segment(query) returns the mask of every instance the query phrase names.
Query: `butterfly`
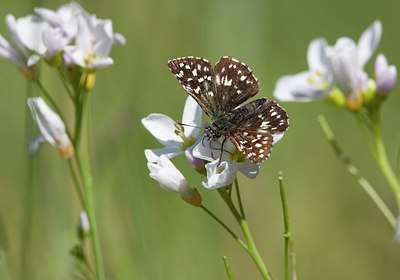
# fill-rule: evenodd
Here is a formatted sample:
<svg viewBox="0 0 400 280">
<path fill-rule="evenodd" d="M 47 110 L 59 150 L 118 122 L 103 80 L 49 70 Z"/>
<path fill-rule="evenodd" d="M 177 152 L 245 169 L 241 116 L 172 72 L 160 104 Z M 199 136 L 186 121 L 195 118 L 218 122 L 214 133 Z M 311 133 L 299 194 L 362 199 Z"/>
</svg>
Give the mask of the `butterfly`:
<svg viewBox="0 0 400 280">
<path fill-rule="evenodd" d="M 211 125 L 205 129 L 205 136 L 213 140 L 218 139 L 223 136 L 223 144 L 227 138 L 248 158 L 254 163 L 259 164 L 268 158 L 272 148 L 283 136 L 289 125 L 287 112 L 275 102 L 264 98 L 255 100 L 243 105 L 245 101 L 257 94 L 260 88 L 258 79 L 254 75 L 252 71 L 247 65 L 232 57 L 223 56 L 214 67 L 205 58 L 189 56 L 187 57 L 175 58 L 168 61 L 169 68 L 189 95 L 194 98 L 203 111 L 211 118 Z"/>
</svg>

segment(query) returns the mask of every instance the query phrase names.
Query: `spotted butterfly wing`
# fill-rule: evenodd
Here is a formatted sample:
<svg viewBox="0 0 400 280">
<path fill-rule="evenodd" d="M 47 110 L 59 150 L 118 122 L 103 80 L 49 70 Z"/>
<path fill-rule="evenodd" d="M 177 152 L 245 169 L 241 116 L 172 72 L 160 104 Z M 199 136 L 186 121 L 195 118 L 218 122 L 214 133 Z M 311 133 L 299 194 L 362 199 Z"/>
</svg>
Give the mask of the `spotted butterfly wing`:
<svg viewBox="0 0 400 280">
<path fill-rule="evenodd" d="M 213 68 L 207 59 L 190 56 L 188 57 L 176 58 L 168 61 L 169 68 L 184 88 L 196 101 L 206 114 L 212 118 L 212 123 L 206 132 L 207 137 L 215 139 L 222 135 L 232 141 L 238 149 L 254 163 L 259 164 L 267 158 L 274 144 L 282 137 L 284 132 L 288 127 L 288 118 L 285 111 L 273 101 L 265 99 L 259 99 L 241 106 L 241 104 L 258 93 L 259 89 L 259 82 L 249 67 L 243 63 L 231 57 L 223 57 Z"/>
<path fill-rule="evenodd" d="M 221 112 L 229 112 L 244 102 L 258 93 L 259 89 L 259 83 L 252 71 L 248 66 L 234 58 L 226 56 L 221 58 L 214 68 L 215 85 Z"/>
<path fill-rule="evenodd" d="M 168 61 L 168 67 L 178 80 L 183 87 L 196 101 L 202 109 L 208 116 L 212 117 L 218 105 L 216 98 L 216 91 L 213 79 L 214 78 L 213 69 L 208 60 L 199 57 L 187 56 L 189 57 L 176 58 Z"/>
<path fill-rule="evenodd" d="M 253 162 L 258 164 L 267 159 L 274 144 L 276 144 L 281 138 L 289 126 L 287 113 L 278 104 L 273 101 L 263 98 L 251 102 L 234 110 L 233 113 L 238 116 L 242 116 L 232 127 L 226 137 L 234 143 L 237 148 Z"/>
<path fill-rule="evenodd" d="M 187 56 L 189 57 L 176 58 L 168 61 L 168 66 L 172 72 L 187 92 L 193 97 L 208 116 L 213 117 L 217 114 L 222 114 L 230 111 L 241 104 L 248 99 L 257 94 L 259 90 L 259 83 L 248 66 L 234 58 L 226 56 L 221 58 L 213 68 L 208 60 L 199 57 Z"/>
</svg>

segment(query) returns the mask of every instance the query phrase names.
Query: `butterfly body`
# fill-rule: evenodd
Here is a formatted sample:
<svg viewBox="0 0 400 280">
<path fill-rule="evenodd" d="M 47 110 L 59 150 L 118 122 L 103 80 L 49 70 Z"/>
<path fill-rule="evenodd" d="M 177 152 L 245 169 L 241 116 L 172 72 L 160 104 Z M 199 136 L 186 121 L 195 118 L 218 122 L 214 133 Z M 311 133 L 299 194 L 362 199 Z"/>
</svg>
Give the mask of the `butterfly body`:
<svg viewBox="0 0 400 280">
<path fill-rule="evenodd" d="M 223 57 L 214 67 L 204 58 L 189 56 L 170 60 L 167 65 L 190 96 L 194 98 L 202 109 L 212 120 L 211 125 L 205 129 L 205 137 L 215 140 L 223 136 L 233 142 L 237 148 L 253 162 L 259 164 L 267 158 L 274 144 L 281 139 L 288 126 L 288 118 L 286 112 L 275 102 L 264 98 L 258 99 L 243 105 L 246 100 L 257 94 L 259 90 L 259 82 L 249 67 L 236 59 L 231 57 Z"/>
</svg>

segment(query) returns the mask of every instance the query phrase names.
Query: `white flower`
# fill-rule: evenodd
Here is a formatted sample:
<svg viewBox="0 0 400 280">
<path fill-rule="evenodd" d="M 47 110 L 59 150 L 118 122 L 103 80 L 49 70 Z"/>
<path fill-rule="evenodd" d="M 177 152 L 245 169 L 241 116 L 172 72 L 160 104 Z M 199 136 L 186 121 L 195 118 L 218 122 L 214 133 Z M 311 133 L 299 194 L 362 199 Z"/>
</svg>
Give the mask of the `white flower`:
<svg viewBox="0 0 400 280">
<path fill-rule="evenodd" d="M 378 45 L 381 37 L 381 33 L 382 29 L 380 21 L 375 21 L 361 36 L 357 45 L 351 38 L 340 38 L 333 47 L 327 47 L 325 52 L 330 63 L 335 82 L 345 94 L 348 99 L 356 99 L 366 87 L 368 78 L 363 68 L 370 58 Z"/>
<path fill-rule="evenodd" d="M 188 148 L 194 144 L 199 134 L 202 123 L 202 112 L 196 101 L 192 97 L 188 97 L 186 101 L 182 118 L 183 127 L 178 127 L 174 120 L 169 117 L 162 114 L 151 114 L 147 117 L 142 119 L 143 126 L 165 147 L 160 149 L 145 149 L 145 155 L 149 162 L 156 162 L 161 155 L 165 155 L 169 158 L 171 158 L 181 154 Z M 183 131 L 176 131 L 178 130 L 183 129 Z"/>
<path fill-rule="evenodd" d="M 42 98 L 38 97 L 34 98 L 28 98 L 28 105 L 31 111 L 35 121 L 39 128 L 41 134 L 47 142 L 56 147 L 57 147 L 60 153 L 64 158 L 68 159 L 73 156 L 73 146 L 66 132 L 66 128 L 64 123 L 59 116 L 59 115 L 52 111 Z"/>
<path fill-rule="evenodd" d="M 111 20 L 105 20 L 97 19 L 95 15 L 90 15 L 86 13 L 80 13 L 78 16 L 78 33 L 77 33 L 74 46 L 67 46 L 65 49 L 66 53 L 70 56 L 74 63 L 85 68 L 103 68 L 113 64 L 113 60 L 109 56 L 113 43 L 125 44 L 125 39 L 121 34 L 113 33 L 112 23 Z"/>
<path fill-rule="evenodd" d="M 201 206 L 201 197 L 197 190 L 191 188 L 186 180 L 182 174 L 172 163 L 165 155 L 161 155 L 158 159 L 156 164 L 154 163 L 148 162 L 148 167 L 150 171 L 149 176 L 157 181 L 163 189 L 180 194 L 181 198 L 190 204 L 197 207 Z"/>
<path fill-rule="evenodd" d="M 282 76 L 277 82 L 274 92 L 274 96 L 278 99 L 285 101 L 307 102 L 327 95 L 331 88 L 333 77 L 325 53 L 325 49 L 327 46 L 326 39 L 320 38 L 312 41 L 308 48 L 307 57 L 309 70 L 295 75 Z"/>
<path fill-rule="evenodd" d="M 396 85 L 397 79 L 397 70 L 396 66 L 390 65 L 389 65 L 387 60 L 385 56 L 383 54 L 379 54 L 376 59 L 375 64 L 375 70 L 376 84 L 377 92 L 379 93 L 386 94 L 390 92 L 394 87 Z"/>
<path fill-rule="evenodd" d="M 5 38 L 0 35 L 0 57 L 8 60 L 19 68 L 26 78 L 31 79 L 34 77 L 33 69 L 28 67 L 28 60 L 33 51 L 29 50 L 31 45 L 38 45 L 42 39 L 39 37 L 35 37 L 41 28 L 41 24 L 37 23 L 37 18 L 33 16 L 28 16 L 17 19 L 9 13 L 6 17 L 6 23 L 9 35 L 10 35 L 13 41 L 11 45 Z"/>
<path fill-rule="evenodd" d="M 48 23 L 53 27 L 58 29 L 61 34 L 65 37 L 69 38 L 70 40 L 75 37 L 78 31 L 78 15 L 85 12 L 80 5 L 74 2 L 72 2 L 62 6 L 55 11 L 42 7 L 34 9 L 35 13 L 39 15 L 42 19 Z"/>
<path fill-rule="evenodd" d="M 222 150 L 221 144 L 216 140 L 211 141 L 205 137 L 204 140 L 196 145 L 193 151 L 195 157 L 209 161 L 205 166 L 207 173 L 207 182 L 203 182 L 203 186 L 208 189 L 213 189 L 228 186 L 235 180 L 237 172 L 239 171 L 249 178 L 254 179 L 258 174 L 260 167 L 245 157 L 235 146 L 230 140 L 226 140 Z"/>
<path fill-rule="evenodd" d="M 381 38 L 381 25 L 380 21 L 375 21 L 361 36 L 357 45 L 352 39 L 344 37 L 339 38 L 334 46 L 327 46 L 325 39 L 318 39 L 311 42 L 308 51 L 308 62 L 310 70 L 293 76 L 285 76 L 278 80 L 274 93 L 275 97 L 283 101 L 295 101 L 299 102 L 310 101 L 327 95 L 334 86 L 338 86 L 343 92 L 348 100 L 353 100 L 357 99 L 362 91 L 366 89 L 368 78 L 363 69 L 365 65 L 375 50 Z"/>
</svg>

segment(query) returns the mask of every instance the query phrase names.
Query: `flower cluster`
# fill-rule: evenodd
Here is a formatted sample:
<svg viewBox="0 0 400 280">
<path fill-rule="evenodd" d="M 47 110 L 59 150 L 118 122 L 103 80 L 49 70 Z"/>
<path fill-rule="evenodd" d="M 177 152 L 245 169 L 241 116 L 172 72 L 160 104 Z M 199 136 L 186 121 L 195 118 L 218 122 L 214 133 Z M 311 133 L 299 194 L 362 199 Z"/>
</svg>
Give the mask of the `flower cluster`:
<svg viewBox="0 0 400 280">
<path fill-rule="evenodd" d="M 375 51 L 381 39 L 382 27 L 380 21 L 374 21 L 361 36 L 357 44 L 352 39 L 345 37 L 339 38 L 333 47 L 329 45 L 324 38 L 319 38 L 312 41 L 309 46 L 307 56 L 309 70 L 295 75 L 283 76 L 277 82 L 274 93 L 275 97 L 283 101 L 307 102 L 324 97 L 340 106 L 346 106 L 348 109 L 356 111 L 369 102 L 374 99 L 375 93 L 381 96 L 390 92 L 396 84 L 397 76 L 397 71 L 395 66 L 389 65 L 384 55 L 380 54 L 377 56 L 375 64 L 375 80 L 368 78 L 368 74 L 364 71 L 364 67 Z"/>
<path fill-rule="evenodd" d="M 35 14 L 17 18 L 10 14 L 6 15 L 6 23 L 9 35 L 11 36 L 12 43 L 8 42 L 5 38 L 0 35 L 0 57 L 10 60 L 14 64 L 19 68 L 26 78 L 31 79 L 35 78 L 34 64 L 43 59 L 51 65 L 58 67 L 62 66 L 70 67 L 75 65 L 84 69 L 87 71 L 108 66 L 113 64 L 113 60 L 109 56 L 110 51 L 113 44 L 125 44 L 125 39 L 121 34 L 113 32 L 112 24 L 111 20 L 98 19 L 95 15 L 90 14 L 84 10 L 76 3 L 73 2 L 62 6 L 55 11 L 45 8 L 34 8 Z"/>
<path fill-rule="evenodd" d="M 145 149 L 145 155 L 148 161 L 148 166 L 151 172 L 150 176 L 158 181 L 162 187 L 171 191 L 179 193 L 185 201 L 194 200 L 198 202 L 199 196 L 198 192 L 190 188 L 180 171 L 173 165 L 170 159 L 184 153 L 189 162 L 196 171 L 203 175 L 207 175 L 207 180 L 203 182 L 203 186 L 208 189 L 214 189 L 224 187 L 232 184 L 236 177 L 238 171 L 250 178 L 255 178 L 259 171 L 259 165 L 253 163 L 248 159 L 237 149 L 233 143 L 227 140 L 222 148 L 220 142 L 216 140 L 211 141 L 201 133 L 202 124 L 202 110 L 192 97 L 188 97 L 186 101 L 182 118 L 182 122 L 176 122 L 169 117 L 162 114 L 151 114 L 147 117 L 142 119 L 142 125 L 165 147 L 160 149 Z M 196 206 L 200 206 L 200 204 L 190 203 Z"/>
<path fill-rule="evenodd" d="M 114 33 L 111 20 L 107 19 L 99 19 L 94 15 L 87 12 L 77 3 L 72 2 L 59 7 L 56 11 L 45 8 L 35 8 L 33 14 L 18 18 L 10 14 L 6 15 L 6 23 L 11 42 L 7 41 L 4 37 L 0 35 L 0 57 L 11 61 L 29 81 L 37 85 L 46 99 L 39 97 L 29 98 L 28 105 L 39 128 L 40 136 L 30 140 L 28 151 L 30 155 L 35 154 L 44 142 L 48 142 L 57 148 L 64 158 L 71 159 L 74 153 L 74 146 L 71 139 L 79 141 L 79 131 L 75 131 L 75 135 L 69 135 L 66 126 L 56 103 L 51 96 L 44 88 L 39 78 L 37 65 L 41 60 L 57 71 L 69 96 L 75 107 L 76 121 L 80 122 L 87 94 L 94 86 L 96 69 L 113 65 L 113 60 L 109 55 L 113 44 L 125 44 L 125 39 L 120 33 Z M 50 102 L 54 111 L 44 101 Z M 78 129 L 81 124 L 75 124 Z"/>
</svg>

